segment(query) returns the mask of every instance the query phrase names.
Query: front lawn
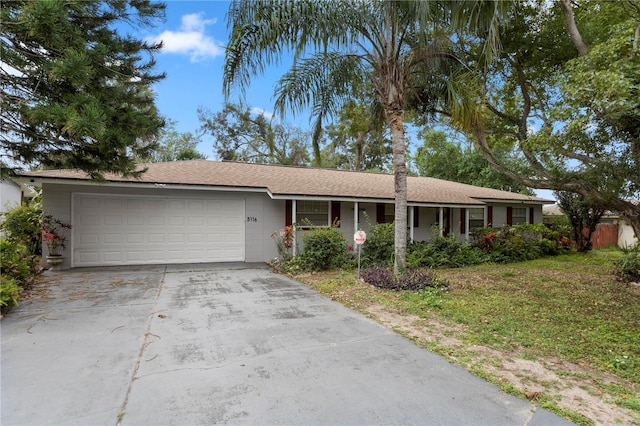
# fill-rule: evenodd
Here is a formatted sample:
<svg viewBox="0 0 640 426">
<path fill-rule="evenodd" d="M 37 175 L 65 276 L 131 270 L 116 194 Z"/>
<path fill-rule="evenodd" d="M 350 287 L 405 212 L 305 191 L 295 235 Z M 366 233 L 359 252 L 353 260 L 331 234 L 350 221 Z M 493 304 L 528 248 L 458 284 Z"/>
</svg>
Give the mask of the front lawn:
<svg viewBox="0 0 640 426">
<path fill-rule="evenodd" d="M 300 275 L 296 278 L 334 299 L 370 316 L 423 345 L 499 385 L 506 391 L 525 397 L 580 424 L 640 423 L 640 286 L 617 282 L 612 273 L 612 262 L 622 254 L 614 250 L 602 250 L 584 254 L 573 254 L 505 265 L 488 264 L 457 269 L 439 269 L 438 275 L 449 279 L 450 291 L 443 293 L 432 288 L 415 293 L 381 290 L 356 280 L 356 272 L 338 271 Z"/>
</svg>

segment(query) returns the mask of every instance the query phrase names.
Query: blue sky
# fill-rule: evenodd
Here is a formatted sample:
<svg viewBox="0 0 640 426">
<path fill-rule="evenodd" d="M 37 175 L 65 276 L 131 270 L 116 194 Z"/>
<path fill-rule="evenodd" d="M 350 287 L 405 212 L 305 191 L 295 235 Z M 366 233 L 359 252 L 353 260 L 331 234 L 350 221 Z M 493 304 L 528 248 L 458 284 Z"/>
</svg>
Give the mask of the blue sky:
<svg viewBox="0 0 640 426">
<path fill-rule="evenodd" d="M 154 86 L 157 96 L 157 105 L 162 115 L 177 121 L 177 130 L 181 132 L 196 132 L 200 125 L 197 115 L 197 109 L 201 106 L 214 112 L 221 111 L 224 101 L 222 86 L 222 81 L 224 58 L 224 47 L 228 40 L 226 17 L 229 1 L 177 1 L 167 1 L 166 21 L 140 35 L 151 42 L 163 41 L 164 45 L 162 52 L 156 56 L 157 65 L 156 70 L 167 74 L 166 78 Z M 272 68 L 268 70 L 264 77 L 256 77 L 246 92 L 245 104 L 259 113 L 272 116 L 272 100 L 274 84 L 285 69 Z M 198 150 L 213 159 L 212 141 L 205 136 Z M 287 116 L 285 120 L 303 128 L 308 128 L 308 117 L 293 117 Z M 230 97 L 230 101 L 237 102 L 238 98 Z"/>
</svg>

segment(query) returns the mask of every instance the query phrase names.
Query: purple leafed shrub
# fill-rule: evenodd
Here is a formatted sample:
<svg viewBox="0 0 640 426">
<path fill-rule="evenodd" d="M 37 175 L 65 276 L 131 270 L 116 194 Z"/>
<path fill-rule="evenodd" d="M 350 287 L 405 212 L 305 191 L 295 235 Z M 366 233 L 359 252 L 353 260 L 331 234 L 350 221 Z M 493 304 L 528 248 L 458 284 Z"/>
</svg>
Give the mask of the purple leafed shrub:
<svg viewBox="0 0 640 426">
<path fill-rule="evenodd" d="M 376 287 L 384 289 L 418 291 L 429 287 L 436 288 L 444 288 L 448 287 L 448 283 L 444 280 L 436 277 L 431 270 L 422 268 L 416 269 L 409 269 L 404 273 L 397 277 L 394 274 L 391 270 L 383 266 L 373 266 L 362 271 L 361 276 L 364 281 Z"/>
</svg>

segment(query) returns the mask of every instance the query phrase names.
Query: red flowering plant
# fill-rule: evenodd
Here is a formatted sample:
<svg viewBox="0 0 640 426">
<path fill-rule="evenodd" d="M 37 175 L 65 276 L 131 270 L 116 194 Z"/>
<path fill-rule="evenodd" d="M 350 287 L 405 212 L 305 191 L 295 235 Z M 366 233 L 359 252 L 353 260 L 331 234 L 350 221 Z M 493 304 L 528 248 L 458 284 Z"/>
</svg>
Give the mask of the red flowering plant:
<svg viewBox="0 0 640 426">
<path fill-rule="evenodd" d="M 278 252 L 281 259 L 285 259 L 291 256 L 290 251 L 293 245 L 294 235 L 294 225 L 290 225 L 278 231 L 274 231 L 271 236 L 275 240 Z"/>
<path fill-rule="evenodd" d="M 42 220 L 42 224 L 40 228 L 43 242 L 47 245 L 49 255 L 60 255 L 60 250 L 65 248 L 66 236 L 66 230 L 71 229 L 71 225 L 64 223 L 50 215 L 45 215 Z"/>
</svg>

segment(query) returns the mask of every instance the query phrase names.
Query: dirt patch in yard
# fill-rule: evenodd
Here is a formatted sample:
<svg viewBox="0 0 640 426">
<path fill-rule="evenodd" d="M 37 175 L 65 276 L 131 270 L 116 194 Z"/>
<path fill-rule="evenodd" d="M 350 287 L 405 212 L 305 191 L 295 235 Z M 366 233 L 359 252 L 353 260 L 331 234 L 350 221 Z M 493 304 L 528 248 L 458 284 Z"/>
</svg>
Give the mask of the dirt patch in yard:
<svg viewBox="0 0 640 426">
<path fill-rule="evenodd" d="M 620 379 L 612 375 L 596 371 L 574 363 L 548 358 L 537 360 L 522 359 L 520 353 L 499 351 L 480 345 L 469 345 L 454 336 L 462 334 L 462 326 L 455 324 L 445 324 L 433 318 L 427 319 L 412 315 L 404 315 L 390 311 L 388 307 L 380 305 L 370 305 L 365 308 L 365 313 L 382 324 L 397 331 L 420 344 L 431 348 L 470 370 L 481 369 L 499 382 L 513 386 L 525 394 L 528 399 L 535 400 L 548 396 L 561 408 L 571 410 L 584 416 L 599 425 L 625 424 L 633 424 L 635 419 L 631 412 L 608 401 L 612 401 L 613 397 L 607 394 L 602 385 L 619 383 Z"/>
</svg>

